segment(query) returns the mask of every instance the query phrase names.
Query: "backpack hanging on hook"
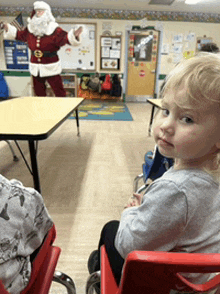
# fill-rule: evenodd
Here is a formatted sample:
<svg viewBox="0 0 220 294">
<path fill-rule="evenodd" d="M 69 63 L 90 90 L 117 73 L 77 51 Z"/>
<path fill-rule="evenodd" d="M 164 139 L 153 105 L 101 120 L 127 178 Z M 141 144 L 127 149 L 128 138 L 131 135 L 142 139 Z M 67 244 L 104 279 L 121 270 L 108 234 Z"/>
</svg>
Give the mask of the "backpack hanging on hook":
<svg viewBox="0 0 220 294">
<path fill-rule="evenodd" d="M 88 74 L 83 74 L 80 81 L 80 88 L 83 90 L 87 90 L 88 88 L 88 84 L 90 77 L 90 75 Z"/>
<path fill-rule="evenodd" d="M 122 92 L 122 88 L 120 79 L 118 75 L 119 74 L 114 74 L 114 76 L 112 78 L 112 88 L 110 94 L 112 96 L 117 97 L 121 97 Z"/>
<path fill-rule="evenodd" d="M 112 83 L 110 74 L 106 74 L 105 81 L 102 83 L 101 88 L 102 91 L 106 91 L 110 93 L 110 92 L 112 88 Z"/>
<path fill-rule="evenodd" d="M 88 88 L 93 91 L 98 92 L 100 93 L 101 91 L 101 85 L 99 75 L 100 74 L 96 72 L 96 74 L 94 76 L 90 77 L 89 81 L 88 82 Z"/>
</svg>

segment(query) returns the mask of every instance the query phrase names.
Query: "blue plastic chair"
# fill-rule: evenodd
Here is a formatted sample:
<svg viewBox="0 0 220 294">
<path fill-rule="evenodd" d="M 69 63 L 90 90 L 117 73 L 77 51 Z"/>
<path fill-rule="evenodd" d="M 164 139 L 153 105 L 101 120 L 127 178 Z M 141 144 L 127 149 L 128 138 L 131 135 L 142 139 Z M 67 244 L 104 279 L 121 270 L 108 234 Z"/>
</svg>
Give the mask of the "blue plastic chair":
<svg viewBox="0 0 220 294">
<path fill-rule="evenodd" d="M 156 145 L 154 152 L 150 151 L 147 152 L 144 157 L 144 163 L 142 166 L 142 174 L 138 175 L 134 180 L 134 193 L 140 193 L 146 189 L 149 184 L 148 181 L 149 179 L 153 181 L 158 178 L 162 176 L 164 172 L 166 172 L 173 164 L 173 159 L 164 157 L 164 156 L 159 153 L 157 146 Z M 139 187 L 139 183 L 140 179 L 142 179 L 144 183 L 141 187 Z"/>
<path fill-rule="evenodd" d="M 0 100 L 3 100 L 8 99 L 9 95 L 9 90 L 3 74 L 4 73 L 0 72 Z"/>
</svg>

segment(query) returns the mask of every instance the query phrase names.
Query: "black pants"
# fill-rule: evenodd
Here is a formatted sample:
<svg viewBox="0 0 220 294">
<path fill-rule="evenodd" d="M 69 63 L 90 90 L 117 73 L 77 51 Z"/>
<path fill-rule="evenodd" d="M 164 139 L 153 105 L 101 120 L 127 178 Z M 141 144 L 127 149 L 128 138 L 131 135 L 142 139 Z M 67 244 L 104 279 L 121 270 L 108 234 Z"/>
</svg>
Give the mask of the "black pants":
<svg viewBox="0 0 220 294">
<path fill-rule="evenodd" d="M 99 251 L 99 267 L 100 265 L 100 249 L 102 245 L 105 245 L 107 255 L 108 255 L 110 265 L 117 284 L 119 285 L 121 277 L 122 270 L 124 262 L 124 260 L 118 252 L 114 244 L 115 238 L 119 225 L 119 221 L 110 221 L 104 226 L 102 230 L 98 249 Z M 97 268 L 98 271 L 101 268 Z"/>
</svg>

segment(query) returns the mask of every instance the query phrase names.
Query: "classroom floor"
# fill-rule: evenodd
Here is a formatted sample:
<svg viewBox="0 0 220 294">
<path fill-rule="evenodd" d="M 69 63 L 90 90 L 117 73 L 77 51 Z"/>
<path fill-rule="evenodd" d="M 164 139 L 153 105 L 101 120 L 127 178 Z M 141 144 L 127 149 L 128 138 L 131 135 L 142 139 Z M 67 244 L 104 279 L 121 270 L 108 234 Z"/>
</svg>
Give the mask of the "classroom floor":
<svg viewBox="0 0 220 294">
<path fill-rule="evenodd" d="M 145 152 L 154 149 L 153 137 L 148 137 L 148 127 L 151 110 L 151 105 L 143 103 L 127 103 L 134 121 L 96 121 L 80 120 L 80 127 L 81 136 L 77 138 L 76 123 L 72 118 L 66 121 L 46 140 L 39 142 L 38 153 L 38 161 L 40 174 L 42 193 L 46 205 L 55 223 L 57 230 L 57 238 L 55 242 L 62 250 L 57 269 L 66 273 L 74 280 L 77 294 L 85 294 L 85 287 L 88 276 L 87 261 L 90 252 L 97 247 L 101 229 L 108 220 L 120 219 L 120 215 L 127 200 L 133 193 L 133 181 L 136 175 L 140 174 Z M 10 151 L 5 142 L 0 142 L 0 173 L 9 179 L 16 178 L 23 182 L 27 186 L 32 186 L 32 179 L 15 145 L 15 150 L 20 162 L 13 162 Z M 65 293 L 60 287 L 54 285 L 50 293 L 57 294 Z M 27 142 L 20 142 L 25 155 L 29 156 Z"/>
</svg>

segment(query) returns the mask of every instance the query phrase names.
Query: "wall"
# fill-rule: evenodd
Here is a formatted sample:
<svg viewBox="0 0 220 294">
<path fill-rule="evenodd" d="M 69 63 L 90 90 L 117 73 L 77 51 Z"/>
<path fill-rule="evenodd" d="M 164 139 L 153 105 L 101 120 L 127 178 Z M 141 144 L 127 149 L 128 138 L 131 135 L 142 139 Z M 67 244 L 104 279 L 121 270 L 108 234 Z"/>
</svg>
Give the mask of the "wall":
<svg viewBox="0 0 220 294">
<path fill-rule="evenodd" d="M 208 37 L 212 37 L 214 42 L 218 45 L 219 49 L 220 47 L 220 33 L 219 35 L 220 28 L 220 24 L 210 23 L 206 23 L 174 22 L 164 22 L 163 24 L 164 28 L 163 33 L 163 41 L 164 45 L 165 43 L 169 44 L 170 49 L 171 48 L 174 35 L 178 34 L 182 34 L 186 37 L 190 32 L 195 33 L 196 37 L 202 37 L 205 35 Z M 161 65 L 161 69 L 160 73 L 163 74 L 168 74 L 175 64 L 174 61 L 174 55 L 171 51 L 169 55 L 162 55 Z M 196 39 L 195 41 L 194 46 L 194 50 L 196 46 Z M 185 40 L 182 45 L 186 44 Z"/>
<path fill-rule="evenodd" d="M 169 54 L 161 56 L 161 63 L 159 75 L 164 75 L 168 74 L 171 69 L 175 66 L 175 55 L 172 51 L 173 37 L 178 34 L 183 34 L 183 36 L 187 36 L 190 33 L 195 33 L 194 50 L 196 46 L 196 37 L 202 37 L 205 35 L 208 37 L 212 37 L 214 42 L 220 47 L 220 24 L 218 23 L 192 22 L 168 21 L 164 21 L 159 23 L 163 28 L 163 44 L 169 44 Z M 121 62 L 121 69 L 116 73 L 124 74 L 125 64 L 126 63 L 125 56 L 125 34 L 128 27 L 134 26 L 138 26 L 142 25 L 142 20 L 128 20 L 124 19 L 120 20 L 116 19 L 110 19 L 76 18 L 69 18 L 59 17 L 56 18 L 57 22 L 78 23 L 97 23 L 97 33 L 96 37 L 97 41 L 96 60 L 96 70 L 100 72 L 100 37 L 108 27 L 111 32 L 113 36 L 118 31 L 122 32 L 121 39 L 122 37 Z M 2 34 L 0 37 L 0 70 L 6 70 L 4 58 L 3 46 L 2 41 Z M 146 22 L 148 26 L 153 26 L 158 25 L 158 20 L 151 20 Z M 1 17 L 1 21 L 9 22 L 13 20 L 13 17 Z M 10 84 L 13 88 L 15 85 L 13 80 L 12 84 L 10 80 Z M 114 73 L 116 71 L 103 71 L 105 72 Z M 186 43 L 187 42 L 183 41 L 183 50 Z M 20 87 L 17 84 L 16 87 Z"/>
</svg>

